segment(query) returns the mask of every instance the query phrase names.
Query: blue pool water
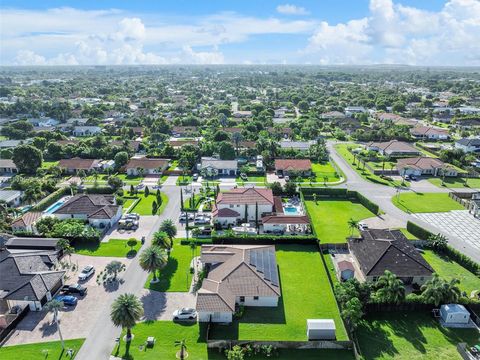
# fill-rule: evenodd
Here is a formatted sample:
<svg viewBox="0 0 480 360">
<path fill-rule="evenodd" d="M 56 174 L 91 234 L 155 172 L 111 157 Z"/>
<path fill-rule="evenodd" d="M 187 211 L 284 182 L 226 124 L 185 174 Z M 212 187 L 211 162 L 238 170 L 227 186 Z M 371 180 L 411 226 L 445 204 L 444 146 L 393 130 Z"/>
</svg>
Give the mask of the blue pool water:
<svg viewBox="0 0 480 360">
<path fill-rule="evenodd" d="M 295 207 L 284 207 L 284 213 L 291 215 L 295 215 L 300 213 L 299 212 L 297 208 Z"/>
<path fill-rule="evenodd" d="M 61 199 L 56 202 L 48 207 L 44 212 L 44 213 L 48 214 L 52 214 L 54 212 L 59 208 L 65 203 L 65 200 L 63 199 Z"/>
</svg>

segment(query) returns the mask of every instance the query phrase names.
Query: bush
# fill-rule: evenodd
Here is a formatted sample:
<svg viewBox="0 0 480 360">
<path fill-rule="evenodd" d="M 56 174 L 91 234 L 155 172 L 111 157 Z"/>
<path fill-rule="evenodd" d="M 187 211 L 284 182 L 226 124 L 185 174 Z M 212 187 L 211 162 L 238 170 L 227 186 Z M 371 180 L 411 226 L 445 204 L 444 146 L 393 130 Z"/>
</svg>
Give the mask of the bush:
<svg viewBox="0 0 480 360">
<path fill-rule="evenodd" d="M 32 211 L 42 211 L 46 209 L 51 205 L 67 194 L 69 192 L 69 188 L 68 187 L 64 187 L 55 191 L 42 200 L 34 206 L 32 207 Z"/>
<path fill-rule="evenodd" d="M 373 213 L 377 215 L 379 214 L 379 206 L 371 201 L 370 200 L 359 193 L 357 191 L 356 195 L 357 199 L 364 207 L 368 209 Z"/>
<path fill-rule="evenodd" d="M 85 192 L 88 194 L 113 194 L 115 191 L 116 190 L 110 187 L 103 187 L 97 186 L 99 187 L 89 187 L 85 188 Z"/>
<path fill-rule="evenodd" d="M 285 244 L 317 244 L 317 240 L 314 235 L 306 236 L 295 236 L 291 235 L 289 236 L 261 235 L 253 235 L 249 236 L 241 235 L 212 235 L 212 239 L 211 239 L 214 244 L 224 243 L 225 244 L 272 244 L 280 243 Z"/>
<path fill-rule="evenodd" d="M 407 227 L 406 227 L 408 231 L 419 239 L 424 240 L 426 240 L 434 234 L 429 231 L 410 221 L 407 222 Z"/>
</svg>

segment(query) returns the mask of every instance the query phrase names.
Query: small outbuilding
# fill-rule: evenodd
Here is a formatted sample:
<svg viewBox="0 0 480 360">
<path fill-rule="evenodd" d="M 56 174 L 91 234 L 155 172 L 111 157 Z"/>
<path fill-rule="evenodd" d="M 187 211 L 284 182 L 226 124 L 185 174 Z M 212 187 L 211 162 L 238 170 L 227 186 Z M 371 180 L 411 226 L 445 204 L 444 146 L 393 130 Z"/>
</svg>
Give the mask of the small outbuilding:
<svg viewBox="0 0 480 360">
<path fill-rule="evenodd" d="M 445 304 L 440 307 L 440 312 L 441 320 L 446 324 L 468 324 L 470 321 L 470 314 L 468 310 L 464 306 L 460 304 Z"/>
<path fill-rule="evenodd" d="M 335 323 L 333 319 L 307 319 L 307 336 L 308 340 L 336 340 L 336 328 Z"/>
</svg>

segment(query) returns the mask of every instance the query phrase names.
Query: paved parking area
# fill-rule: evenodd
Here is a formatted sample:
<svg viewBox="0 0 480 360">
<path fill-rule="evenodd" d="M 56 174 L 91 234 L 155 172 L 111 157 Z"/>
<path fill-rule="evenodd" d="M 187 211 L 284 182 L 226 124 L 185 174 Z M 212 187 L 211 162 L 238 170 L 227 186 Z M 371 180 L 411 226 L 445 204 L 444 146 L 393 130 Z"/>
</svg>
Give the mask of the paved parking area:
<svg viewBox="0 0 480 360">
<path fill-rule="evenodd" d="M 99 313 L 103 308 L 102 304 L 109 293 L 116 291 L 116 285 L 112 288 L 105 288 L 103 284 L 96 284 L 96 275 L 102 271 L 107 263 L 111 262 L 114 258 L 98 257 L 91 257 L 74 254 L 72 257 L 72 263 L 77 264 L 80 270 L 87 265 L 92 265 L 96 268 L 96 273 L 83 283 L 88 289 L 87 295 L 82 298 L 76 295 L 79 299 L 77 305 L 73 307 L 65 307 L 59 314 L 60 325 L 63 337 L 67 339 L 85 338 L 89 333 L 94 325 Z M 53 321 L 53 314 L 43 311 L 38 312 L 29 312 L 27 315 L 19 324 L 5 344 L 6 346 L 40 342 L 54 341 L 58 341 L 59 337 L 55 323 Z M 70 280 L 66 280 L 66 284 L 75 283 L 78 275 L 78 271 L 66 273 Z M 115 258 L 116 260 L 120 260 L 128 266 L 131 260 Z M 64 261 L 68 261 L 68 257 Z"/>
<path fill-rule="evenodd" d="M 286 182 L 284 178 L 279 178 L 275 173 L 271 172 L 272 173 L 267 173 L 266 177 L 267 183 L 271 183 L 278 182 L 283 186 L 284 186 Z"/>
<path fill-rule="evenodd" d="M 155 223 L 158 219 L 158 216 L 150 215 L 140 216 L 139 222 L 139 226 L 137 230 L 119 230 L 116 225 L 110 229 L 104 237 L 103 236 L 102 242 L 107 242 L 111 239 L 128 239 L 132 237 L 139 239 L 143 236 L 147 237 L 155 225 Z"/>
<path fill-rule="evenodd" d="M 160 292 L 143 289 L 140 298 L 144 306 L 144 320 L 165 320 L 170 321 L 174 319 L 172 315 L 175 310 L 185 307 L 195 308 L 196 297 L 193 293 L 185 292 Z"/>
<path fill-rule="evenodd" d="M 480 219 L 474 218 L 473 215 L 469 214 L 467 210 L 455 210 L 453 211 L 438 213 L 422 213 L 412 214 L 416 217 L 424 221 L 429 223 L 445 232 L 461 239 L 480 250 Z"/>
<path fill-rule="evenodd" d="M 376 229 L 388 229 L 403 228 L 407 226 L 405 222 L 387 214 L 382 214 L 377 216 L 365 219 L 360 221 L 367 224 L 369 228 Z"/>
</svg>

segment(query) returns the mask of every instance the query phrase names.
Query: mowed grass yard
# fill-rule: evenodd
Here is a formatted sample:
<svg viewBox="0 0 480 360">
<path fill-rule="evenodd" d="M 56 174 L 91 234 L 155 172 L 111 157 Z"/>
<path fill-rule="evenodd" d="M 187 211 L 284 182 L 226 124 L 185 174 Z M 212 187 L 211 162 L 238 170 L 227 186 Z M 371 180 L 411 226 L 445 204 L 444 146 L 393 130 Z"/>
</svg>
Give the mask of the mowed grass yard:
<svg viewBox="0 0 480 360">
<path fill-rule="evenodd" d="M 480 290 L 480 278 L 463 267 L 456 262 L 431 250 L 424 250 L 423 256 L 425 259 L 432 267 L 439 276 L 447 280 L 455 278 L 460 280 L 459 288 L 467 293 L 467 296 L 470 296 L 472 291 L 476 290 Z"/>
<path fill-rule="evenodd" d="M 154 276 L 150 273 L 144 287 L 148 289 L 163 292 L 186 292 L 189 290 L 192 279 L 192 275 L 190 272 L 190 265 L 192 257 L 192 251 L 189 245 L 180 245 L 180 240 L 176 239 L 167 264 L 165 268 L 159 271 L 158 277 L 160 281 L 151 285 L 150 281 Z M 200 253 L 200 246 L 197 246 L 197 257 Z"/>
<path fill-rule="evenodd" d="M 397 207 L 405 212 L 416 213 L 441 212 L 447 212 L 451 210 L 466 210 L 463 206 L 449 197 L 448 193 L 421 193 L 410 192 L 399 194 L 398 199 L 397 196 L 392 197 L 392 203 Z"/>
<path fill-rule="evenodd" d="M 300 341 L 306 341 L 306 319 L 317 318 L 327 318 L 335 321 L 338 340 L 348 340 L 332 289 L 328 280 L 326 271 L 317 247 L 313 245 L 276 245 L 276 258 L 279 270 L 281 290 L 282 294 L 277 307 L 246 307 L 243 317 L 236 320 L 230 325 L 216 325 L 211 329 L 211 339 L 269 340 Z"/>
<path fill-rule="evenodd" d="M 75 353 L 73 357 L 67 356 L 66 351 L 62 352 L 61 342 L 59 341 L 38 343 L 4 347 L 0 347 L 0 359 L 5 360 L 43 360 L 47 359 L 49 360 L 74 359 L 85 339 L 74 339 L 72 340 L 65 340 L 65 349 L 73 349 Z"/>
<path fill-rule="evenodd" d="M 359 203 L 343 199 L 327 200 L 319 199 L 316 204 L 314 201 L 305 201 L 306 208 L 310 216 L 316 233 L 321 243 L 345 243 L 348 236 L 352 233 L 348 226 L 348 222 L 351 218 L 358 221 L 367 218 L 375 216 L 376 215 Z M 358 232 L 355 228 L 354 235 L 358 235 Z"/>
<path fill-rule="evenodd" d="M 207 349 L 204 330 L 204 327 L 194 323 L 177 323 L 166 321 L 156 321 L 154 322 L 143 322 L 136 325 L 132 331 L 135 336 L 130 346 L 128 357 L 125 351 L 125 344 L 123 341 L 113 349 L 112 355 L 126 359 L 135 360 L 174 359 L 179 348 L 174 346 L 176 340 L 186 339 L 188 359 L 203 360 L 226 360 L 224 354 L 215 349 Z M 279 351 L 279 356 L 274 358 L 285 360 L 315 360 L 319 359 L 330 360 L 354 360 L 353 353 L 349 351 L 329 350 L 279 350 Z M 143 345 L 149 336 L 153 336 L 157 339 L 153 348 L 140 350 L 139 346 Z M 265 359 L 265 355 L 245 357 L 252 360 Z"/>
<path fill-rule="evenodd" d="M 438 321 L 428 312 L 384 312 L 367 316 L 356 331 L 362 354 L 365 360 L 381 359 L 410 360 L 416 359 L 433 360 L 462 359 L 455 348 L 458 342 L 465 342 L 471 346 L 478 343 L 478 331 L 473 329 L 449 329 L 441 327 Z"/>
<path fill-rule="evenodd" d="M 471 178 L 467 179 L 467 186 L 465 186 L 465 180 L 466 179 L 457 177 L 455 178 L 445 178 L 444 183 L 445 183 L 445 187 L 450 188 L 473 188 L 480 189 L 480 178 Z M 436 186 L 441 187 L 443 187 L 441 178 L 429 178 L 428 181 Z"/>
<path fill-rule="evenodd" d="M 156 214 L 152 213 L 152 207 L 153 201 L 157 201 L 156 200 L 155 190 L 152 190 L 149 195 L 150 196 L 145 197 L 143 192 L 139 193 L 135 196 L 131 196 L 130 198 L 138 198 L 141 200 L 129 211 L 132 213 L 137 213 L 140 215 L 160 215 L 165 208 L 168 202 L 168 196 L 162 192 L 161 194 L 162 202 L 161 206 L 158 208 Z"/>
<path fill-rule="evenodd" d="M 137 239 L 137 245 L 131 249 L 127 244 L 128 240 L 122 239 L 111 239 L 107 242 L 88 242 L 80 243 L 75 245 L 75 253 L 82 255 L 92 256 L 111 257 L 132 257 L 136 255 L 141 246 L 141 242 L 140 239 Z"/>
</svg>

